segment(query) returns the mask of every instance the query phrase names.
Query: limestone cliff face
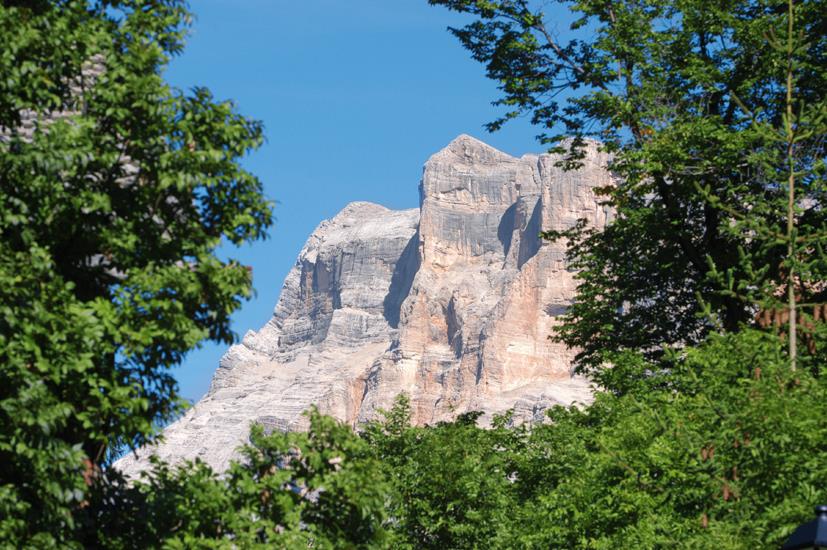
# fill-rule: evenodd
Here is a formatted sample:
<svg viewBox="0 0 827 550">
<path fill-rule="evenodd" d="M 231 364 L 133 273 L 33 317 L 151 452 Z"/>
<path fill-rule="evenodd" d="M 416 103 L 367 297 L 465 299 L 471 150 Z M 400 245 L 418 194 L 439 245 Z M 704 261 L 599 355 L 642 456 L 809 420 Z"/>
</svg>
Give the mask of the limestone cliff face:
<svg viewBox="0 0 827 550">
<path fill-rule="evenodd" d="M 595 195 L 595 188 L 612 184 L 606 156 L 590 145 L 583 169 L 566 173 L 555 165 L 555 155 L 512 157 L 464 134 L 427 161 L 420 187 L 421 208 L 396 212 L 371 203 L 352 203 L 331 220 L 322 222 L 309 238 L 285 282 L 272 319 L 258 332 L 249 332 L 223 356 L 208 393 L 185 416 L 164 430 L 165 442 L 123 459 L 116 465 L 130 475 L 146 466 L 149 452 L 171 461 L 199 458 L 223 470 L 255 421 L 271 429 L 304 429 L 304 411 L 312 405 L 355 426 L 376 416 L 378 409 L 388 408 L 399 393 L 406 392 L 412 400 L 415 423 L 433 423 L 473 409 L 485 412 L 484 420 L 513 407 L 518 420 L 539 421 L 548 406 L 590 400 L 588 382 L 570 374 L 573 352 L 546 339 L 574 294 L 573 274 L 566 269 L 563 244 L 542 242 L 540 230 L 568 228 L 581 218 L 601 229 L 611 216 Z"/>
</svg>

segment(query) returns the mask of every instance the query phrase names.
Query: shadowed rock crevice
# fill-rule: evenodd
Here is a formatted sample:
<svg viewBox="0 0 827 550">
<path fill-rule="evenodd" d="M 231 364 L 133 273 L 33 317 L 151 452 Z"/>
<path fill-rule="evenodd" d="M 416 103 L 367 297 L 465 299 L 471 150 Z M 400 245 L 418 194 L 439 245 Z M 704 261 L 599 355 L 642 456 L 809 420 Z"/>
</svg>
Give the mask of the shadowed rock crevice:
<svg viewBox="0 0 827 550">
<path fill-rule="evenodd" d="M 418 230 L 408 242 L 395 266 L 391 279 L 389 290 L 383 301 L 383 314 L 389 326 L 395 329 L 399 326 L 401 306 L 409 293 L 415 276 L 422 262 L 419 253 L 419 235 Z"/>
<path fill-rule="evenodd" d="M 447 331 L 447 342 L 453 351 L 456 359 L 461 358 L 463 351 L 462 319 L 457 309 L 457 301 L 455 296 L 452 296 L 445 309 L 445 315 Z"/>
<path fill-rule="evenodd" d="M 540 234 L 543 229 L 541 225 L 542 221 L 542 201 L 538 200 L 529 219 L 520 242 L 517 266 L 519 269 L 539 251 L 542 243 Z"/>
<path fill-rule="evenodd" d="M 503 247 L 503 256 L 508 257 L 512 242 L 513 237 L 513 233 L 516 227 L 515 223 L 518 204 L 514 203 L 505 211 L 501 218 L 497 231 L 497 236 Z"/>
</svg>

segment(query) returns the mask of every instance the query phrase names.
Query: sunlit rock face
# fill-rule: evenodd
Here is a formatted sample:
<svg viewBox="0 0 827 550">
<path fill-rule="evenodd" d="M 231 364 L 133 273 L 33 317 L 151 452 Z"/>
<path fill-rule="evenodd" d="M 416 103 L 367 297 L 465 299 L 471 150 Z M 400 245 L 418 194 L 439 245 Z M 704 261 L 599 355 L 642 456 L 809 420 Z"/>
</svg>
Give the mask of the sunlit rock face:
<svg viewBox="0 0 827 550">
<path fill-rule="evenodd" d="M 427 160 L 420 187 L 421 208 L 396 212 L 368 202 L 352 203 L 332 219 L 321 223 L 309 238 L 285 282 L 272 319 L 257 332 L 248 332 L 241 343 L 230 348 L 221 360 L 208 393 L 187 414 L 164 431 L 164 442 L 121 459 L 116 466 L 131 475 L 146 467 L 151 452 L 174 462 L 198 457 L 220 470 L 225 468 L 255 421 L 270 429 L 289 430 L 306 428 L 305 410 L 315 404 L 322 411 L 355 426 L 373 418 L 403 391 L 411 398 L 415 423 L 433 423 L 470 410 L 484 411 L 483 421 L 512 408 L 516 421 L 539 422 L 548 406 L 589 401 L 589 383 L 570 372 L 574 352 L 546 338 L 574 295 L 575 283 L 564 262 L 564 244 L 541 241 L 540 230 L 569 228 L 581 218 L 601 229 L 612 215 L 595 194 L 595 189 L 613 184 L 605 155 L 590 144 L 582 169 L 566 172 L 554 165 L 559 158 L 551 155 L 510 156 L 464 134 Z"/>
</svg>

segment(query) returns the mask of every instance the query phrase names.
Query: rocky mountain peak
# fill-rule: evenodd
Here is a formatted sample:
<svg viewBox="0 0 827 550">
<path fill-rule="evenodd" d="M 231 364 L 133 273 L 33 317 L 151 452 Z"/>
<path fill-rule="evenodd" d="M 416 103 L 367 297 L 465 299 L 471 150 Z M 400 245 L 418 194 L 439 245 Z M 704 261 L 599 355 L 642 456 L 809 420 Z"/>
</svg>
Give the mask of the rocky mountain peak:
<svg viewBox="0 0 827 550">
<path fill-rule="evenodd" d="M 444 148 L 432 156 L 430 160 L 437 160 L 445 157 L 452 158 L 461 162 L 482 163 L 494 163 L 513 157 L 467 134 L 461 134 L 453 140 Z"/>
<path fill-rule="evenodd" d="M 225 468 L 255 421 L 270 429 L 291 430 L 305 428 L 304 411 L 312 405 L 354 426 L 373 418 L 403 391 L 411 398 L 414 422 L 430 424 L 473 409 L 484 412 L 483 420 L 513 408 L 515 421 L 541 422 L 546 407 L 590 400 L 588 382 L 571 374 L 574 351 L 546 339 L 574 294 L 575 282 L 564 261 L 564 244 L 542 242 L 538 235 L 542 229 L 571 227 L 581 217 L 600 229 L 611 217 L 594 190 L 612 183 L 606 156 L 590 144 L 581 170 L 563 172 L 555 155 L 527 155 L 516 159 L 470 136 L 461 135 L 427 161 L 420 184 L 421 208 L 396 211 L 368 202 L 352 202 L 333 218 L 322 222 L 307 240 L 285 282 L 272 318 L 261 330 L 248 332 L 241 343 L 231 347 L 221 360 L 208 394 L 182 418 L 164 430 L 164 442 L 124 458 L 116 465 L 130 475 L 146 467 L 149 452 L 173 461 L 199 457 L 218 469 Z"/>
</svg>

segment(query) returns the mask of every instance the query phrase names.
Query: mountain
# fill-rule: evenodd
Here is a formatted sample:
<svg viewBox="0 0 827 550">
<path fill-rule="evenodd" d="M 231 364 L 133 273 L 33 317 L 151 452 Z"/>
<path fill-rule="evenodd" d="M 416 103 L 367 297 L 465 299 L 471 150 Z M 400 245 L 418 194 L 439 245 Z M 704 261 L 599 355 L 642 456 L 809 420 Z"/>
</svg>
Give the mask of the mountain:
<svg viewBox="0 0 827 550">
<path fill-rule="evenodd" d="M 565 244 L 543 242 L 538 235 L 541 230 L 568 228 L 584 217 L 593 227 L 602 228 L 612 215 L 595 194 L 595 188 L 612 185 L 612 175 L 606 170 L 607 156 L 589 143 L 583 167 L 575 172 L 555 167 L 556 155 L 510 156 L 464 134 L 426 161 L 420 187 L 420 209 L 394 211 L 368 202 L 352 202 L 331 220 L 323 221 L 310 236 L 285 281 L 273 318 L 257 332 L 250 331 L 222 357 L 207 395 L 177 421 L 164 430 L 164 442 L 123 458 L 115 465 L 130 476 L 147 466 L 150 452 L 170 461 L 199 458 L 223 471 L 255 421 L 269 429 L 296 430 L 306 426 L 303 411 L 312 406 L 355 426 L 374 417 L 403 391 L 411 398 L 414 421 L 421 424 L 438 422 L 472 410 L 484 411 L 483 422 L 513 407 L 516 421 L 541 421 L 546 407 L 590 400 L 589 384 L 570 372 L 574 352 L 547 339 L 557 319 L 571 301 L 576 283 L 564 260 Z"/>
</svg>

